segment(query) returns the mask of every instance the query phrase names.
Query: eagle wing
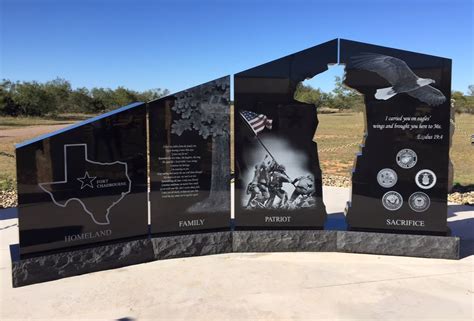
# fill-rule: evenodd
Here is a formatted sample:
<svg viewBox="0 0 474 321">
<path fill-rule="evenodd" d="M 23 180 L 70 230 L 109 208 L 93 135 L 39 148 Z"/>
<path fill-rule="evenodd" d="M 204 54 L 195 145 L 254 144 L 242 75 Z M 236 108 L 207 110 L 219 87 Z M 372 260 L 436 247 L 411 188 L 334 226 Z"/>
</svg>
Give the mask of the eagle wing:
<svg viewBox="0 0 474 321">
<path fill-rule="evenodd" d="M 413 87 L 418 86 L 416 82 L 418 78 L 416 75 L 403 60 L 393 57 L 379 54 L 369 53 L 363 53 L 363 54 L 351 57 L 353 68 L 371 71 L 376 73 L 388 81 L 393 87 L 403 86 L 403 87 L 407 86 Z"/>
<path fill-rule="evenodd" d="M 427 85 L 406 93 L 413 97 L 418 99 L 432 106 L 437 106 L 445 102 L 446 98 L 441 91 L 429 85 Z"/>
</svg>

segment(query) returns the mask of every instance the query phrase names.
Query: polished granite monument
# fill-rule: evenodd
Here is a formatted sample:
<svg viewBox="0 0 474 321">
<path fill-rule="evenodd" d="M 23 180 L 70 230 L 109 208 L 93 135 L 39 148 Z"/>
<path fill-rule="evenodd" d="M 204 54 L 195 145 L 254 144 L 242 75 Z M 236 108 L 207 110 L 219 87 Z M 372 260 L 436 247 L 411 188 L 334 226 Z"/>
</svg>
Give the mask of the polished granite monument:
<svg viewBox="0 0 474 321">
<path fill-rule="evenodd" d="M 112 241 L 146 237 L 148 233 L 147 200 L 147 152 L 146 129 L 146 104 L 136 103 L 74 125 L 54 133 L 39 137 L 16 146 L 19 227 L 20 233 L 20 254 L 22 258 L 59 250 L 64 251 L 80 246 Z"/>
<path fill-rule="evenodd" d="M 222 78 L 149 102 L 150 180 L 151 232 L 155 234 L 164 233 L 175 233 L 210 230 L 230 230 L 230 75 Z"/>
<path fill-rule="evenodd" d="M 336 39 L 319 45 L 235 74 L 235 229 L 322 229 L 326 219 L 326 212 L 322 197 L 322 180 L 318 157 L 317 146 L 314 138 L 318 122 L 316 106 L 298 101 L 295 97 L 297 87 L 301 82 L 327 70 L 328 64 L 337 63 L 338 43 Z"/>
<path fill-rule="evenodd" d="M 352 175 L 352 197 L 347 209 L 347 222 L 351 230 L 419 234 L 447 235 L 447 207 L 450 127 L 451 60 L 444 58 L 346 40 L 340 40 L 340 63 L 345 64 L 346 75 L 344 84 L 364 95 L 366 125 L 364 139 L 356 159 Z"/>
<path fill-rule="evenodd" d="M 231 231 L 230 154 L 230 75 L 147 103 L 136 103 L 18 145 L 16 150 L 19 212 L 20 257 L 12 260 L 13 287 L 20 286 L 59 278 L 161 259 L 233 252 L 322 251 L 381 254 L 454 259 L 459 258 L 459 238 L 447 236 L 447 201 L 449 154 L 451 60 L 437 57 L 340 39 L 336 39 L 239 73 L 234 75 L 235 181 L 235 222 Z M 343 63 L 346 68 L 345 85 L 358 91 L 365 98 L 366 131 L 352 174 L 352 197 L 345 214 L 349 230 L 323 230 L 328 215 L 322 198 L 322 175 L 314 136 L 318 123 L 316 106 L 295 99 L 296 88 L 301 82 L 327 70 L 328 64 Z"/>
</svg>

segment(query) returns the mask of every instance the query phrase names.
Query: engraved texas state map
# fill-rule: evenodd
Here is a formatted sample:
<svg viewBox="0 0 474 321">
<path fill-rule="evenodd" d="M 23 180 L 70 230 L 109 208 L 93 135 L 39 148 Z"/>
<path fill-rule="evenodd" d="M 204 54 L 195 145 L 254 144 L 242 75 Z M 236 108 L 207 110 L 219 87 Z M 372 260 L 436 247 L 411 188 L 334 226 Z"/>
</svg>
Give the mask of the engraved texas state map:
<svg viewBox="0 0 474 321">
<path fill-rule="evenodd" d="M 109 216 L 111 209 L 119 203 L 131 190 L 131 180 L 128 174 L 128 170 L 127 163 L 119 161 L 107 163 L 103 163 L 90 160 L 87 155 L 87 144 L 68 144 L 64 146 L 64 179 L 60 181 L 47 182 L 38 184 L 42 190 L 49 194 L 52 200 L 57 206 L 66 207 L 70 202 L 74 201 L 79 202 L 83 209 L 91 218 L 95 224 L 102 225 L 106 225 L 110 224 L 110 220 Z"/>
</svg>

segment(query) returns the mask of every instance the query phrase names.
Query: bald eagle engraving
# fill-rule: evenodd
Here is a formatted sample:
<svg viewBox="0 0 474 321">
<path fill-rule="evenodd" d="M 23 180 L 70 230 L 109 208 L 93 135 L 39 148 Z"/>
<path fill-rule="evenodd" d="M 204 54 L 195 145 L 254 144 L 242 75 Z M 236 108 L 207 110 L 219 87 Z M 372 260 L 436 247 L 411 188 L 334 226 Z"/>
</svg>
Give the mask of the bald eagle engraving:
<svg viewBox="0 0 474 321">
<path fill-rule="evenodd" d="M 400 93 L 405 93 L 415 98 L 432 106 L 438 106 L 447 100 L 441 91 L 429 85 L 436 82 L 432 79 L 418 77 L 403 60 L 390 56 L 371 53 L 365 53 L 363 54 L 351 57 L 354 68 L 374 72 L 389 82 L 393 87 L 377 89 L 374 97 L 379 100 L 387 100 Z"/>
</svg>

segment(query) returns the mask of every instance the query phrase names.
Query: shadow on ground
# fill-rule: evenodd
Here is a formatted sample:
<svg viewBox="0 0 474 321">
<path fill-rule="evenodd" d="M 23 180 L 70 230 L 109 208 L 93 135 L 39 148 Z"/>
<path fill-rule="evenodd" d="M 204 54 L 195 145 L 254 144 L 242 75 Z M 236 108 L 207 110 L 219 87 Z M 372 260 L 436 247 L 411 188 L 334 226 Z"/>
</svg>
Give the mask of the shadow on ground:
<svg viewBox="0 0 474 321">
<path fill-rule="evenodd" d="M 457 216 L 456 212 L 457 213 L 460 213 L 465 212 L 474 211 L 474 206 L 470 205 L 448 205 L 448 218 L 451 217 Z"/>
<path fill-rule="evenodd" d="M 8 208 L 4 209 L 0 209 L 0 220 L 6 220 L 11 219 L 18 218 L 18 212 L 17 208 Z"/>
<path fill-rule="evenodd" d="M 19 244 L 10 244 L 9 246 L 12 262 L 15 262 L 20 260 L 20 253 Z"/>
<path fill-rule="evenodd" d="M 463 258 L 474 255 L 474 218 L 471 217 L 467 218 L 448 222 L 448 225 L 451 230 L 453 236 L 457 236 L 461 238 L 460 251 L 460 257 Z"/>
<path fill-rule="evenodd" d="M 324 228 L 326 230 L 338 230 L 343 231 L 347 230 L 347 224 L 345 220 L 345 216 L 343 212 L 338 212 L 340 213 L 331 213 L 327 215 L 327 219 L 325 223 Z"/>
</svg>

